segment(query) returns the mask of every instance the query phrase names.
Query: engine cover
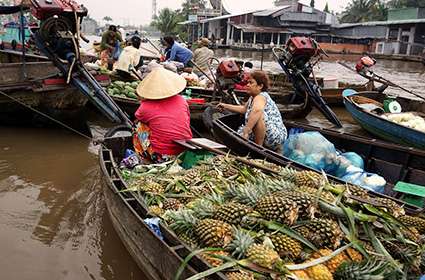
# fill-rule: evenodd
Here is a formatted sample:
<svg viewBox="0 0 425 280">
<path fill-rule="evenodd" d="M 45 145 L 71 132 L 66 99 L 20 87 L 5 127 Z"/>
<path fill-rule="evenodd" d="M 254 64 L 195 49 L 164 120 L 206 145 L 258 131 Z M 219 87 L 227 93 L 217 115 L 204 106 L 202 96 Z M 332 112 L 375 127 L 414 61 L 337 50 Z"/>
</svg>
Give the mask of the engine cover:
<svg viewBox="0 0 425 280">
<path fill-rule="evenodd" d="M 40 20 L 44 20 L 50 17 L 57 15 L 70 14 L 76 12 L 78 16 L 82 17 L 87 15 L 88 11 L 85 7 L 72 0 L 31 0 L 32 6 L 32 13 L 36 18 Z"/>
<path fill-rule="evenodd" d="M 316 55 L 317 49 L 313 42 L 310 38 L 304 37 L 291 37 L 287 42 L 287 49 L 292 55 L 293 56 L 297 56 L 299 55 L 312 57 Z"/>
<path fill-rule="evenodd" d="M 240 69 L 236 62 L 232 60 L 225 60 L 221 62 L 218 67 L 218 70 L 223 77 L 226 78 L 234 78 L 238 77 L 240 73 Z"/>
</svg>

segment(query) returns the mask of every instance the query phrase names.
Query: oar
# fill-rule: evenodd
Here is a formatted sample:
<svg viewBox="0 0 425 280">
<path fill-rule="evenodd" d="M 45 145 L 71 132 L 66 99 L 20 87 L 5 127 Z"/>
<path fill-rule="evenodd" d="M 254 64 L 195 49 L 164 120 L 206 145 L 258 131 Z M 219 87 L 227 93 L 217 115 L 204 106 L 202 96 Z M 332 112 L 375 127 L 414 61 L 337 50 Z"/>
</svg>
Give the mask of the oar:
<svg viewBox="0 0 425 280">
<path fill-rule="evenodd" d="M 412 91 L 405 88 L 386 79 L 378 75 L 371 71 L 372 76 L 368 76 L 362 75 L 350 67 L 350 66 L 343 62 L 338 61 L 339 64 L 352 71 L 357 73 L 362 76 L 370 80 L 374 81 L 394 87 L 398 88 L 421 99 L 425 101 L 425 97 L 413 92 Z"/>
</svg>

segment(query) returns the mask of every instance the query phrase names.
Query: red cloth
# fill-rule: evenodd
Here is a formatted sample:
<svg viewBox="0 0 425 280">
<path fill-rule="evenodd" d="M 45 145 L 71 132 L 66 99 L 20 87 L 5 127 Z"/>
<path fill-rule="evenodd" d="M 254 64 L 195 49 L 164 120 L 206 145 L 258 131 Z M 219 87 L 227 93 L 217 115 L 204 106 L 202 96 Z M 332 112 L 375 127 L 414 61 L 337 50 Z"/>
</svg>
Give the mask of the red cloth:
<svg viewBox="0 0 425 280">
<path fill-rule="evenodd" d="M 163 155 L 175 155 L 184 151 L 183 147 L 173 142 L 173 140 L 183 140 L 192 138 L 192 134 L 190 126 L 190 112 L 188 104 L 182 96 L 177 95 L 165 99 L 157 100 L 143 100 L 135 114 L 135 117 L 150 128 L 151 132 L 150 139 L 152 147 L 154 151 Z"/>
</svg>

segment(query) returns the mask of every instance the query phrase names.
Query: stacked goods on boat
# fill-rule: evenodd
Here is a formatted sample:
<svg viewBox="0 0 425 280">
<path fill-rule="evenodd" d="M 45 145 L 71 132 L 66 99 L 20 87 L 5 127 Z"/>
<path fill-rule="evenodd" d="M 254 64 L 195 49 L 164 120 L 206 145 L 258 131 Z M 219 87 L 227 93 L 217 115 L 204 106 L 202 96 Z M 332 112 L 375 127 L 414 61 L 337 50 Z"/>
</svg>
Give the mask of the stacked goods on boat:
<svg viewBox="0 0 425 280">
<path fill-rule="evenodd" d="M 388 120 L 398 124 L 401 125 L 420 131 L 425 133 L 425 119 L 415 113 L 411 112 L 408 112 L 404 113 L 390 113 L 381 115 L 381 117 Z"/>
<path fill-rule="evenodd" d="M 128 188 L 125 192 L 131 192 L 143 205 L 151 216 L 155 216 L 178 236 L 182 242 L 213 267 L 192 279 L 206 278 L 209 273 L 224 272 L 229 279 L 401 279 L 423 273 L 425 266 L 422 235 L 425 231 L 425 219 L 406 215 L 403 208 L 391 199 L 371 197 L 364 189 L 351 185 L 344 185 L 328 182 L 325 176 L 312 171 L 301 171 L 256 160 L 251 160 L 255 167 L 248 166 L 227 155 L 201 158 L 191 169 L 183 169 L 184 163 L 175 161 L 159 165 L 138 165 L 131 170 L 124 167 L 120 170 Z"/>
<path fill-rule="evenodd" d="M 140 82 L 139 81 L 129 82 L 118 81 L 114 81 L 107 87 L 107 91 L 109 95 L 114 96 L 126 98 L 136 99 L 137 100 L 136 90 Z"/>
</svg>

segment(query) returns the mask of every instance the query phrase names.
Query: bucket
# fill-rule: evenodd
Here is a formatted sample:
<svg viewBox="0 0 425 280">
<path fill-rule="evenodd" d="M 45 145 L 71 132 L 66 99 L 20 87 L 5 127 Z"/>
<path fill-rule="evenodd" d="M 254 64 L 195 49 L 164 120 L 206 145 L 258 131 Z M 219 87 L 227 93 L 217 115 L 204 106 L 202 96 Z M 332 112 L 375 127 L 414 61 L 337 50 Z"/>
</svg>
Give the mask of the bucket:
<svg viewBox="0 0 425 280">
<path fill-rule="evenodd" d="M 326 77 L 328 78 L 324 78 L 323 83 L 323 88 L 338 88 L 339 84 L 338 78 L 334 77 Z"/>
</svg>

